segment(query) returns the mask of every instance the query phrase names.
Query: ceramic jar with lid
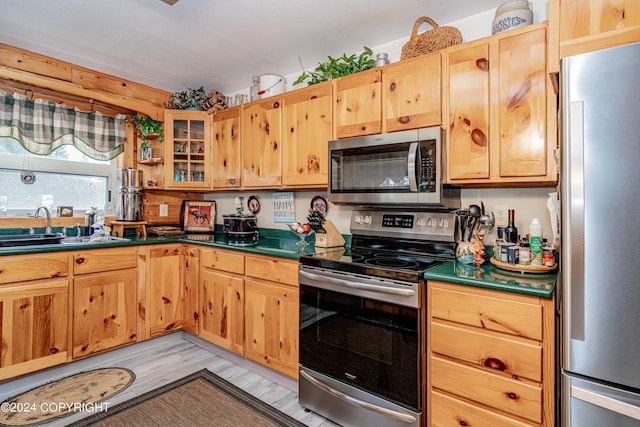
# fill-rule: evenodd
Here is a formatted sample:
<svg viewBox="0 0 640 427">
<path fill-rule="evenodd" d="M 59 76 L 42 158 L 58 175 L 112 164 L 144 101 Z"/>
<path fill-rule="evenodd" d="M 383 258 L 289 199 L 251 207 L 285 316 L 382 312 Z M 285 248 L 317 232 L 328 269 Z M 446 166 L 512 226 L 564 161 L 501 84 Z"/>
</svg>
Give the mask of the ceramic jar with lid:
<svg viewBox="0 0 640 427">
<path fill-rule="evenodd" d="M 496 10 L 495 17 L 492 23 L 492 34 L 494 34 L 508 30 L 529 25 L 533 23 L 533 13 L 531 3 L 527 0 L 509 0 L 499 6 Z"/>
</svg>

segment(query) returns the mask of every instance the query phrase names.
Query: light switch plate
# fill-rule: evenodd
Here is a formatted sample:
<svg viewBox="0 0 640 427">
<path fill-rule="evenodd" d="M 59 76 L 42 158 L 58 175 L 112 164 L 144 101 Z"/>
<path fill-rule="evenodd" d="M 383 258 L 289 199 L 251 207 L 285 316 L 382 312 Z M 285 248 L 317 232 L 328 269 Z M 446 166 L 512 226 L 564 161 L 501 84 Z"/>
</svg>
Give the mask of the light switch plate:
<svg viewBox="0 0 640 427">
<path fill-rule="evenodd" d="M 159 207 L 159 216 L 164 217 L 168 216 L 168 204 L 160 204 Z"/>
</svg>

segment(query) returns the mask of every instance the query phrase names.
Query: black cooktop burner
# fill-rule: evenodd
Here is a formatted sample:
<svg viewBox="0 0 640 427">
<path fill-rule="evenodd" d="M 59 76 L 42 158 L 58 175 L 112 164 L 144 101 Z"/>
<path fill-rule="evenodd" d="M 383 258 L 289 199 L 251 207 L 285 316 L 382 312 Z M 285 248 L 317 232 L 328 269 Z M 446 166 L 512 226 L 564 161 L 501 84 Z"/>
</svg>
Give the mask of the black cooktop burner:
<svg viewBox="0 0 640 427">
<path fill-rule="evenodd" d="M 340 248 L 301 257 L 300 262 L 304 265 L 314 266 L 344 272 L 382 277 L 413 282 L 422 280 L 423 274 L 426 270 L 454 258 L 454 245 L 436 242 L 420 243 L 395 240 L 381 242 L 377 240 L 368 239 L 364 240 L 358 239 L 352 241 L 352 248 Z"/>
</svg>

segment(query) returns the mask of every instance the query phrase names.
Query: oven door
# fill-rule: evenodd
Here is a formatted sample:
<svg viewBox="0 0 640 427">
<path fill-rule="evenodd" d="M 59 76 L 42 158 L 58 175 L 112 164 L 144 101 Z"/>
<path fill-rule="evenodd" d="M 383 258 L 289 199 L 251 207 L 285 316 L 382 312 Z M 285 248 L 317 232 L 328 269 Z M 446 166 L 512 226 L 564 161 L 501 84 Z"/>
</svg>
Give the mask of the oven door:
<svg viewBox="0 0 640 427">
<path fill-rule="evenodd" d="M 299 339 L 301 372 L 307 368 L 325 376 L 418 412 L 422 408 L 421 389 L 420 350 L 423 340 L 420 304 L 422 288 L 419 283 L 410 283 L 330 271 L 302 265 L 299 272 L 300 288 L 300 334 Z"/>
<path fill-rule="evenodd" d="M 440 128 L 425 128 L 423 129 L 329 141 L 329 200 L 337 204 L 370 205 L 401 204 L 405 205 L 428 204 L 441 204 L 441 133 Z"/>
</svg>

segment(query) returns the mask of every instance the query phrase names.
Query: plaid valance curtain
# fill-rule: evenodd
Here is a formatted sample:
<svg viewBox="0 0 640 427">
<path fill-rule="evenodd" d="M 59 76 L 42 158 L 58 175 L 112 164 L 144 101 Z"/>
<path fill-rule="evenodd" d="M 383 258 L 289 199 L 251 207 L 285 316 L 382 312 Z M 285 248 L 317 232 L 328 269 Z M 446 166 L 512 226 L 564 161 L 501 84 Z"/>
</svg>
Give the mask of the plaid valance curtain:
<svg viewBox="0 0 640 427">
<path fill-rule="evenodd" d="M 11 137 L 19 141 L 22 146 L 31 153 L 42 155 L 46 155 L 63 145 L 72 145 L 89 157 L 98 160 L 110 160 L 123 152 L 125 141 L 125 115 L 120 114 L 113 117 L 105 116 L 96 111 L 87 113 L 42 99 L 36 99 L 32 100 L 23 95 L 16 93 L 10 93 L 0 90 L 0 136 Z"/>
</svg>

